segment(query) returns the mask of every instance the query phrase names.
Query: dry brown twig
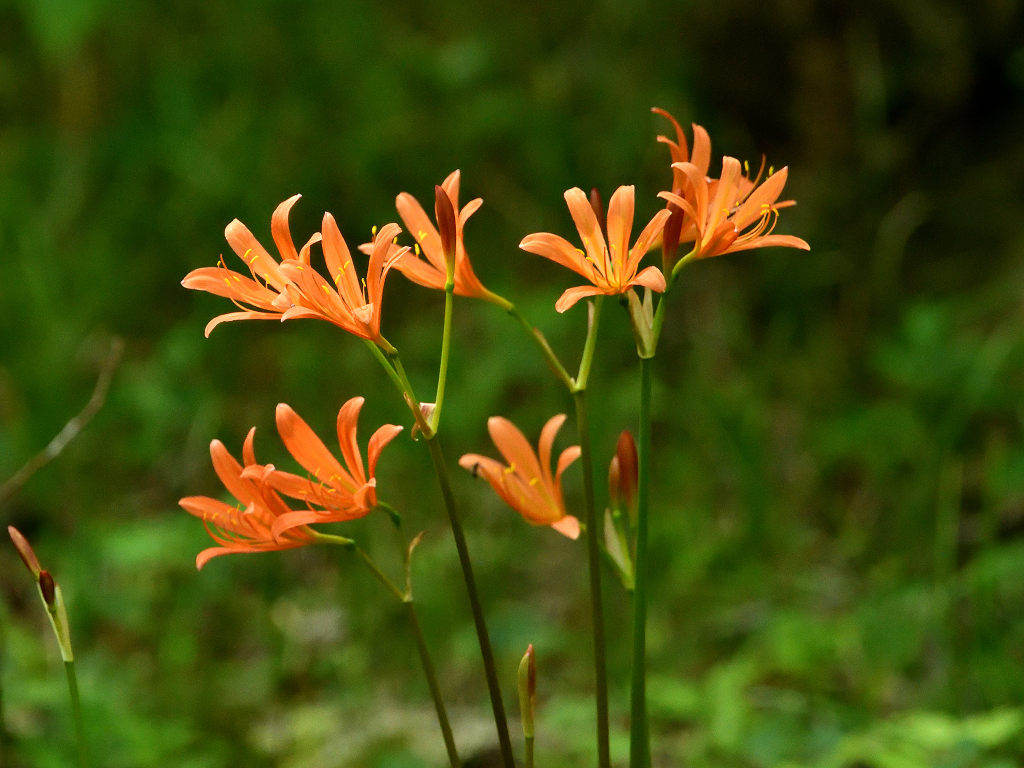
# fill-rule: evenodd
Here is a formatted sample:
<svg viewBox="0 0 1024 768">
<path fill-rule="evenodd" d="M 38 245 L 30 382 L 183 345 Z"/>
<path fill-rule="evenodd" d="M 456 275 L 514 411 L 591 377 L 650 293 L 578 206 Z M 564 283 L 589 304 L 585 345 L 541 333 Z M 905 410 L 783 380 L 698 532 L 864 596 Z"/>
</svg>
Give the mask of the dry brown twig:
<svg viewBox="0 0 1024 768">
<path fill-rule="evenodd" d="M 91 396 L 83 408 L 67 422 L 42 450 L 31 458 L 0 486 L 0 506 L 11 497 L 25 484 L 30 477 L 60 454 L 98 412 L 105 402 L 114 372 L 121 358 L 123 350 L 123 342 L 119 337 L 112 337 L 108 351 L 102 362 L 97 380 Z"/>
</svg>

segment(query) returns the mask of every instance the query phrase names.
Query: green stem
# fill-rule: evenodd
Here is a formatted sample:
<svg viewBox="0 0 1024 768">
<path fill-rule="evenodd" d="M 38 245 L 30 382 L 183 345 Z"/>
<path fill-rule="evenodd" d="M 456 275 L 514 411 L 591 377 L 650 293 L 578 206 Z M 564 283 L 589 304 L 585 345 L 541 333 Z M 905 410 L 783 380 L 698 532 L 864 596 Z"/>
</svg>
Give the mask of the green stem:
<svg viewBox="0 0 1024 768">
<path fill-rule="evenodd" d="M 523 328 L 529 337 L 539 348 L 552 371 L 571 392 L 574 386 L 573 380 L 552 349 L 543 334 L 536 328 L 532 326 L 514 305 L 506 302 L 506 310 Z"/>
<path fill-rule="evenodd" d="M 580 444 L 584 494 L 584 518 L 586 529 L 590 597 L 591 601 L 596 697 L 597 742 L 600 768 L 610 768 L 610 758 L 606 647 L 601 580 L 601 559 L 595 498 L 592 453 L 586 397 L 586 389 L 593 361 L 598 333 L 602 297 L 598 297 L 591 305 L 586 339 L 577 377 L 571 390 L 575 407 L 578 435 Z"/>
<path fill-rule="evenodd" d="M 338 545 L 355 552 L 375 578 L 404 605 L 430 692 L 432 697 L 445 744 L 451 768 L 462 768 L 434 667 L 426 644 L 410 590 L 401 591 L 376 564 L 368 554 L 353 541 L 344 537 L 315 532 L 317 540 Z"/>
<path fill-rule="evenodd" d="M 71 702 L 78 753 L 78 763 L 81 768 L 86 768 L 89 764 L 81 707 L 74 661 L 70 660 L 64 662 L 68 684 Z"/>
<path fill-rule="evenodd" d="M 635 586 L 633 598 L 633 660 L 631 689 L 630 768 L 649 768 L 650 762 L 649 732 L 646 705 L 646 621 L 648 590 L 648 529 L 651 423 L 652 377 L 653 358 L 641 358 L 641 382 L 640 415 L 637 446 L 638 460 L 638 484 L 635 565 Z"/>
<path fill-rule="evenodd" d="M 514 761 L 506 716 L 492 648 L 476 585 L 464 532 L 459 517 L 443 452 L 436 435 L 429 435 L 426 440 L 441 490 L 456 546 L 484 665 L 486 678 L 502 756 L 505 768 L 514 768 Z"/>
<path fill-rule="evenodd" d="M 601 578 L 601 561 L 595 500 L 592 458 L 585 390 L 579 390 L 573 393 L 581 454 L 585 506 L 584 506 L 593 633 L 598 748 L 600 768 L 610 768 L 608 697 L 605 630 L 604 623 Z"/>
<path fill-rule="evenodd" d="M 449 273 L 445 288 L 445 304 L 441 356 L 435 400 L 435 407 L 429 423 L 432 431 L 436 431 L 440 418 L 445 390 L 451 342 L 451 336 L 454 295 L 454 282 L 453 267 L 449 266 Z"/>
<path fill-rule="evenodd" d="M 534 737 L 525 737 L 525 768 L 534 768 Z"/>
<path fill-rule="evenodd" d="M 437 678 L 425 641 L 412 598 L 410 595 L 404 602 L 408 618 L 417 646 L 424 672 L 433 698 L 438 719 L 444 739 L 451 768 L 460 768 L 461 764 L 458 754 Z"/>
</svg>

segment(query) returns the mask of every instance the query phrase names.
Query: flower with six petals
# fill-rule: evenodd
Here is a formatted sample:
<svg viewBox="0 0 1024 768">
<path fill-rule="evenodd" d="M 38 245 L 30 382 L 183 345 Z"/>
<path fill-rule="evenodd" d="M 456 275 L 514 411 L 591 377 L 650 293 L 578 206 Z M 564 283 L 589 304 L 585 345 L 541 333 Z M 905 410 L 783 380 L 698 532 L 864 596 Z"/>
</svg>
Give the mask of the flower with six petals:
<svg viewBox="0 0 1024 768">
<path fill-rule="evenodd" d="M 290 511 L 279 516 L 272 525 L 273 536 L 285 536 L 293 530 L 309 524 L 347 521 L 365 516 L 377 506 L 375 470 L 382 449 L 402 430 L 401 426 L 386 424 L 376 430 L 369 440 L 365 469 L 357 439 L 357 420 L 365 398 L 353 397 L 342 406 L 337 416 L 337 434 L 343 461 L 338 460 L 302 418 L 287 404 L 279 404 L 276 411 L 277 428 L 283 443 L 291 455 L 309 474 L 302 476 L 278 470 L 271 465 L 246 468 L 247 475 L 258 476 L 275 491 L 303 502 L 307 509 Z"/>
<path fill-rule="evenodd" d="M 232 249 L 249 269 L 251 277 L 229 270 L 221 257 L 220 266 L 199 268 L 189 273 L 182 281 L 183 287 L 207 292 L 230 299 L 241 311 L 215 316 L 207 325 L 204 332 L 207 337 L 217 325 L 224 322 L 253 319 L 279 319 L 300 299 L 280 265 L 267 251 L 244 224 L 235 218 L 225 229 L 225 237 Z M 300 195 L 295 195 L 282 202 L 274 211 L 271 221 L 272 236 L 283 261 L 291 260 L 309 264 L 311 246 L 321 238 L 317 233 L 297 252 L 288 226 L 288 214 Z"/>
<path fill-rule="evenodd" d="M 417 254 L 409 254 L 398 263 L 397 268 L 411 281 L 429 288 L 444 290 L 447 278 L 447 267 L 445 250 L 440 233 L 415 197 L 403 191 L 396 197 L 396 209 L 407 230 L 416 240 L 423 259 Z M 481 198 L 472 199 L 460 210 L 458 205 L 460 184 L 460 170 L 454 170 L 439 187 L 436 209 L 446 202 L 439 196 L 444 195 L 454 215 L 455 226 L 454 231 L 455 238 L 454 293 L 461 296 L 483 299 L 501 304 L 502 300 L 484 287 L 474 273 L 464 245 L 463 230 L 465 224 L 483 202 Z"/>
<path fill-rule="evenodd" d="M 487 480 L 498 495 L 528 522 L 534 525 L 548 525 L 569 538 L 576 539 L 580 533 L 580 525 L 577 517 L 567 514 L 562 492 L 561 475 L 580 455 L 580 446 L 572 446 L 565 449 L 559 456 L 555 473 L 551 469 L 552 444 L 566 417 L 563 413 L 548 419 L 541 434 L 536 454 L 520 430 L 507 419 L 495 416 L 488 419 L 488 430 L 495 445 L 507 463 L 477 454 L 467 454 L 460 457 L 459 465 Z"/>
<path fill-rule="evenodd" d="M 590 281 L 591 285 L 574 287 L 565 291 L 555 304 L 557 312 L 564 312 L 584 297 L 601 294 L 612 295 L 625 293 L 635 286 L 644 286 L 659 292 L 665 291 L 665 278 L 658 268 L 650 267 L 637 271 L 640 262 L 661 231 L 670 213 L 667 209 L 659 211 L 644 228 L 631 249 L 629 245 L 634 215 L 634 186 L 619 186 L 610 199 L 607 217 L 607 241 L 592 206 L 585 193 L 579 188 L 569 189 L 564 195 L 585 250 L 577 249 L 562 237 L 549 233 L 530 234 L 519 243 L 521 249 L 543 256 L 576 272 Z"/>
<path fill-rule="evenodd" d="M 211 558 L 232 553 L 274 551 L 300 547 L 315 541 L 315 533 L 304 527 L 294 527 L 282 533 L 274 533 L 272 529 L 276 521 L 291 511 L 283 499 L 269 487 L 247 475 L 245 470 L 218 439 L 211 442 L 210 451 L 214 469 L 224 486 L 236 500 L 239 506 L 233 506 L 217 499 L 203 496 L 193 496 L 180 499 L 179 505 L 191 514 L 202 519 L 210 535 L 219 546 L 203 550 L 196 558 L 197 569 L 201 569 Z M 243 449 L 243 461 L 246 466 L 256 465 L 253 444 L 255 428 L 247 434 Z"/>
</svg>

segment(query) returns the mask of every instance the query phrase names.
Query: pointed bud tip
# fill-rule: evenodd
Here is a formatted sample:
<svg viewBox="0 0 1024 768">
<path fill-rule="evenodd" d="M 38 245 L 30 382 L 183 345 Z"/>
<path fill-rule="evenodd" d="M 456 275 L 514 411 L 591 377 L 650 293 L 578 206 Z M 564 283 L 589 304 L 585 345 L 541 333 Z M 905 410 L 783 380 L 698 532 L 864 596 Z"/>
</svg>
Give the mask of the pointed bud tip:
<svg viewBox="0 0 1024 768">
<path fill-rule="evenodd" d="M 8 532 L 11 539 L 21 558 L 33 577 L 38 578 L 42 569 L 33 549 L 26 538 L 13 526 L 8 526 Z"/>
<path fill-rule="evenodd" d="M 51 574 L 47 570 L 42 570 L 38 575 L 38 582 L 40 591 L 42 595 L 43 599 L 47 606 L 53 608 L 56 604 L 56 587 L 55 582 Z"/>
</svg>

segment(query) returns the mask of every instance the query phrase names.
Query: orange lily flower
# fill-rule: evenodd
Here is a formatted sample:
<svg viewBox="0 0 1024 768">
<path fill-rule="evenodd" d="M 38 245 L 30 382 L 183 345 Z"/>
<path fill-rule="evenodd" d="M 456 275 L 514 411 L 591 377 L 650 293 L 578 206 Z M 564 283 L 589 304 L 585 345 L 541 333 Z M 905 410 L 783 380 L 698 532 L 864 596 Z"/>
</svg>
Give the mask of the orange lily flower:
<svg viewBox="0 0 1024 768">
<path fill-rule="evenodd" d="M 220 441 L 214 439 L 211 443 L 210 451 L 214 469 L 225 487 L 242 507 L 237 507 L 209 497 L 197 496 L 182 498 L 178 504 L 191 514 L 202 519 L 210 535 L 219 546 L 203 550 L 196 558 L 196 565 L 199 570 L 213 557 L 234 553 L 272 551 L 300 547 L 315 541 L 315 533 L 304 527 L 295 527 L 276 535 L 272 530 L 276 520 L 290 512 L 289 507 L 275 492 L 258 481 L 247 477 L 242 465 L 232 456 Z M 256 464 L 253 446 L 255 428 L 247 434 L 243 449 L 243 461 L 247 466 Z"/>
<path fill-rule="evenodd" d="M 280 265 L 267 251 L 244 224 L 235 218 L 225 229 L 225 237 L 232 249 L 248 267 L 251 277 L 229 270 L 221 256 L 219 266 L 199 268 L 189 273 L 182 281 L 183 287 L 207 292 L 230 299 L 241 311 L 224 314 L 213 318 L 205 327 L 207 338 L 217 325 L 224 322 L 253 319 L 280 319 L 298 298 L 289 279 L 282 270 Z M 309 264 L 311 246 L 321 238 L 317 233 L 297 252 L 288 226 L 288 214 L 300 195 L 295 195 L 282 202 L 274 211 L 271 221 L 272 236 L 283 260 L 294 260 Z"/>
<path fill-rule="evenodd" d="M 442 236 L 420 204 L 410 193 L 402 192 L 396 198 L 396 209 L 407 230 L 416 238 L 419 250 L 398 263 L 397 267 L 409 280 L 426 287 L 444 290 L 447 278 L 446 254 Z M 440 206 L 447 204 L 454 215 L 455 253 L 454 289 L 456 295 L 487 300 L 501 304 L 503 300 L 485 288 L 474 273 L 464 245 L 463 230 L 465 223 L 479 208 L 483 201 L 476 197 L 459 210 L 460 170 L 455 170 L 441 184 L 435 206 L 435 215 L 446 218 L 450 212 L 437 212 Z M 445 221 L 439 221 L 442 231 L 448 227 Z M 441 193 L 446 197 L 447 201 L 440 198 Z M 420 250 L 425 258 L 419 258 Z"/>
<path fill-rule="evenodd" d="M 661 192 L 658 196 L 682 209 L 693 226 L 693 258 L 707 258 L 727 253 L 771 246 L 783 246 L 809 250 L 809 243 L 795 236 L 772 234 L 778 218 L 779 206 L 776 202 L 784 187 L 788 174 L 788 167 L 769 175 L 759 186 L 747 187 L 739 160 L 728 156 L 723 158 L 723 167 L 720 179 L 710 182 L 692 162 L 673 163 L 673 169 L 681 172 L 686 179 L 685 196 L 674 192 Z"/>
<path fill-rule="evenodd" d="M 397 246 L 393 241 L 401 231 L 397 224 L 389 223 L 376 232 L 370 248 L 370 256 L 365 283 L 361 285 L 355 270 L 348 247 L 332 215 L 325 212 L 322 227 L 322 244 L 326 265 L 335 287 L 311 267 L 308 260 L 289 260 L 281 265 L 281 274 L 293 283 L 300 299 L 283 313 L 282 320 L 306 317 L 324 319 L 355 335 L 382 345 L 386 343 L 380 333 L 382 296 L 385 279 L 390 269 L 402 260 L 410 248 Z"/>
<path fill-rule="evenodd" d="M 561 484 L 561 475 L 580 455 L 580 446 L 572 446 L 565 449 L 559 457 L 555 474 L 551 470 L 551 450 L 556 435 L 566 418 L 564 413 L 550 418 L 542 430 L 536 454 L 521 431 L 507 419 L 495 416 L 488 419 L 488 430 L 495 445 L 508 464 L 481 455 L 473 454 L 462 455 L 459 465 L 487 480 L 498 495 L 532 525 L 548 525 L 569 538 L 576 539 L 580 533 L 580 525 L 577 518 L 566 513 Z"/>
<path fill-rule="evenodd" d="M 377 429 L 369 440 L 365 470 L 357 439 L 357 422 L 359 413 L 365 401 L 363 397 L 353 397 L 342 406 L 337 416 L 337 433 L 344 464 L 335 457 L 303 419 L 287 404 L 279 404 L 276 410 L 276 423 L 283 443 L 293 457 L 310 475 L 305 477 L 277 470 L 271 465 L 259 468 L 249 467 L 246 472 L 253 475 L 261 474 L 267 484 L 280 493 L 305 502 L 307 509 L 283 513 L 272 523 L 273 536 L 286 536 L 290 531 L 308 524 L 347 521 L 365 516 L 377 506 L 375 470 L 382 449 L 402 430 L 402 426 L 386 424 Z"/>
<path fill-rule="evenodd" d="M 520 248 L 547 258 L 578 273 L 593 284 L 571 288 L 564 292 L 554 306 L 559 313 L 564 312 L 584 297 L 601 294 L 612 295 L 624 293 L 634 286 L 643 286 L 662 293 L 666 286 L 664 275 L 657 267 L 648 267 L 637 273 L 639 263 L 660 233 L 671 212 L 660 210 L 645 227 L 631 249 L 629 243 L 634 215 L 634 186 L 619 186 L 610 199 L 607 217 L 607 241 L 589 199 L 581 189 L 575 187 L 565 192 L 564 196 L 586 251 L 577 249 L 562 237 L 549 233 L 530 234 L 520 242 Z"/>
<path fill-rule="evenodd" d="M 719 179 L 708 178 L 711 155 L 711 143 L 707 131 L 697 124 L 692 124 L 694 136 L 692 154 L 689 149 L 684 132 L 677 120 L 665 110 L 653 107 L 652 111 L 670 120 L 675 130 L 676 140 L 659 135 L 657 140 L 668 145 L 672 161 L 673 180 L 672 189 L 658 195 L 668 202 L 668 207 L 684 213 L 678 235 L 673 234 L 673 242 L 664 244 L 673 251 L 678 243 L 694 242 L 694 258 L 705 258 L 731 252 L 775 245 L 809 249 L 809 244 L 797 237 L 771 234 L 777 220 L 779 209 L 796 205 L 794 200 L 778 200 L 786 181 L 788 169 L 784 168 L 776 173 L 769 169 L 768 179 L 759 184 L 764 168 L 764 160 L 754 179 L 749 177 L 749 166 L 740 167 L 739 161 L 730 157 L 723 158 L 723 169 Z M 666 253 L 666 266 L 670 262 Z"/>
</svg>

